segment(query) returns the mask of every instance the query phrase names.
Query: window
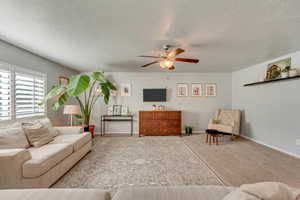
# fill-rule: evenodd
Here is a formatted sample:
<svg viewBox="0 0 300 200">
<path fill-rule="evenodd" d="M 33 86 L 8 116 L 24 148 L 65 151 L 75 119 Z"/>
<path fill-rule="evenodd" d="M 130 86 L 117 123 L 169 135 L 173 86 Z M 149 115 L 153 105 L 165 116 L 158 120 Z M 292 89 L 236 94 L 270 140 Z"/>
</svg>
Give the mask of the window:
<svg viewBox="0 0 300 200">
<path fill-rule="evenodd" d="M 46 75 L 41 73 L 31 71 L 18 67 L 3 63 L 0 63 L 0 120 L 4 120 L 15 119 L 40 115 L 45 115 L 45 105 L 39 105 L 43 100 L 45 95 L 46 83 Z"/>
</svg>

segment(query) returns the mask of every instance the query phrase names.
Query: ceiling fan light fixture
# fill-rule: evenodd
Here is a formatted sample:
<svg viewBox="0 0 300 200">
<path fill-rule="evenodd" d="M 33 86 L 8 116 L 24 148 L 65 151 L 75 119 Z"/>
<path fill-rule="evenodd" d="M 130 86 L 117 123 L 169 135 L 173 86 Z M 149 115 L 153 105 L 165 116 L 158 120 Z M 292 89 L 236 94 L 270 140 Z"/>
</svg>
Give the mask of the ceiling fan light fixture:
<svg viewBox="0 0 300 200">
<path fill-rule="evenodd" d="M 161 68 L 171 68 L 169 67 L 173 66 L 174 62 L 173 61 L 165 60 L 163 61 L 162 61 L 159 63 Z"/>
</svg>

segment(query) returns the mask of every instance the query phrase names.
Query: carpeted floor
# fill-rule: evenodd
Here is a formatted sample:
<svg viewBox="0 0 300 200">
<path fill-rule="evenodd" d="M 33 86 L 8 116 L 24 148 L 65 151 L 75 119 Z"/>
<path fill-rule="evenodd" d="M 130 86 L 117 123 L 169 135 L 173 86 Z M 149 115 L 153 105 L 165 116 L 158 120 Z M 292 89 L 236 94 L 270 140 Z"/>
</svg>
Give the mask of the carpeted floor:
<svg viewBox="0 0 300 200">
<path fill-rule="evenodd" d="M 214 145 L 210 146 L 205 143 L 205 137 L 204 133 L 199 135 L 195 135 L 188 137 L 184 137 L 184 141 L 195 154 L 202 160 L 215 172 L 217 176 L 221 178 L 226 185 L 234 186 L 238 186 L 242 184 L 266 181 L 277 181 L 285 183 L 293 187 L 300 188 L 300 159 L 288 155 L 248 140 L 241 138 L 234 141 L 231 141 L 228 136 L 222 138 L 219 146 Z"/>
<path fill-rule="evenodd" d="M 116 137 L 101 137 L 99 136 L 94 139 L 93 151 L 86 156 L 73 168 L 52 187 L 57 188 L 98 188 L 111 190 L 113 194 L 117 189 L 123 187 L 139 186 L 178 185 L 206 185 L 210 184 L 217 185 L 222 185 L 222 183 L 214 173 L 209 169 L 205 163 L 188 148 L 183 139 L 177 136 L 157 137 L 130 137 L 126 136 Z"/>
</svg>

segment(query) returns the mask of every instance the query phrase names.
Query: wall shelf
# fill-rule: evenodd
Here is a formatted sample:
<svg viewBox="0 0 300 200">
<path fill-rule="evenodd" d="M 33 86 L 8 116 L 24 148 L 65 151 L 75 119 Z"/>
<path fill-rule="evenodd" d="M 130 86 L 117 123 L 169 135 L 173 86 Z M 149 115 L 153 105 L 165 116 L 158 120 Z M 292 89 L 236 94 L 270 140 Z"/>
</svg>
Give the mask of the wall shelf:
<svg viewBox="0 0 300 200">
<path fill-rule="evenodd" d="M 297 76 L 285 78 L 276 79 L 267 81 L 254 82 L 252 83 L 244 84 L 244 86 L 250 86 L 262 84 L 265 84 L 273 82 L 282 81 L 295 79 L 300 78 L 300 75 L 297 75 Z"/>
</svg>

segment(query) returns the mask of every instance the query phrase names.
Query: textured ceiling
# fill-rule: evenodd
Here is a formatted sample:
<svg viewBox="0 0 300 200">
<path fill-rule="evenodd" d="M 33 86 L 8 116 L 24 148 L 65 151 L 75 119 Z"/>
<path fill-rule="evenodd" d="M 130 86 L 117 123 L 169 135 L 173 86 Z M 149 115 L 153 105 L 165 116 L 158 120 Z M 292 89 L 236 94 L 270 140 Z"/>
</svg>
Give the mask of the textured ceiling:
<svg viewBox="0 0 300 200">
<path fill-rule="evenodd" d="M 286 54 L 300 50 L 300 0 L 168 0 L 46 0 L 0 0 L 0 38 L 15 45 L 59 63 L 81 71 L 88 71 L 100 69 L 107 71 L 165 71 L 156 65 L 143 70 L 139 66 L 153 60 L 145 58 L 137 58 L 136 56 L 142 54 L 158 54 L 164 44 L 175 44 L 188 50 L 181 57 L 200 58 L 200 63 L 194 64 L 176 63 L 176 72 L 230 72 Z"/>
</svg>

